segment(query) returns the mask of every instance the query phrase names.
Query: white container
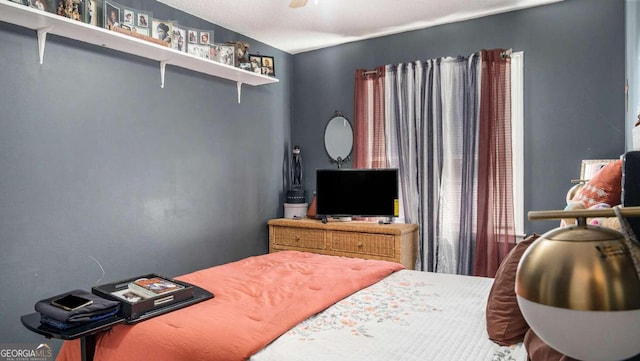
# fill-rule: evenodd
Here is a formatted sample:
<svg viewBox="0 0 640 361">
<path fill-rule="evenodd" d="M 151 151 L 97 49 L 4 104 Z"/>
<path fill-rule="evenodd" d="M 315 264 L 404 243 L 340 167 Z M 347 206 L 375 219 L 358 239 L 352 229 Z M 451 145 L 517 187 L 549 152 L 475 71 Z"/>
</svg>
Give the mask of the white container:
<svg viewBox="0 0 640 361">
<path fill-rule="evenodd" d="M 308 203 L 284 203 L 284 218 L 294 219 L 295 218 L 305 218 L 307 213 Z"/>
</svg>

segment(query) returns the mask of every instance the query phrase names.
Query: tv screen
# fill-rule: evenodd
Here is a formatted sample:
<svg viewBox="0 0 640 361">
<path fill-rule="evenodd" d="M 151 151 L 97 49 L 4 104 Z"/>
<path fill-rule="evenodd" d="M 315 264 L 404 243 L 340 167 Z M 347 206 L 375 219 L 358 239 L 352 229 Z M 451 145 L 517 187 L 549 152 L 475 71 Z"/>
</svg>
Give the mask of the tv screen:
<svg viewBox="0 0 640 361">
<path fill-rule="evenodd" d="M 317 169 L 316 174 L 316 211 L 318 216 L 323 217 L 376 216 L 383 217 L 397 217 L 399 212 L 398 199 L 398 169 L 385 168 L 383 169 Z"/>
</svg>

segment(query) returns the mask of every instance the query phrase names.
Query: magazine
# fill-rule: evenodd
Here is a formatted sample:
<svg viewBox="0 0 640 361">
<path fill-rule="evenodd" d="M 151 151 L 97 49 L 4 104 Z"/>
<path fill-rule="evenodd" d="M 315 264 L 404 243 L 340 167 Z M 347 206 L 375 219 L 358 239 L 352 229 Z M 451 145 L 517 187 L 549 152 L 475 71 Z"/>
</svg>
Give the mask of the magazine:
<svg viewBox="0 0 640 361">
<path fill-rule="evenodd" d="M 170 293 L 185 288 L 181 285 L 160 277 L 154 277 L 152 278 L 141 278 L 129 283 L 128 288 L 136 293 L 140 293 L 148 297 L 153 297 Z"/>
</svg>

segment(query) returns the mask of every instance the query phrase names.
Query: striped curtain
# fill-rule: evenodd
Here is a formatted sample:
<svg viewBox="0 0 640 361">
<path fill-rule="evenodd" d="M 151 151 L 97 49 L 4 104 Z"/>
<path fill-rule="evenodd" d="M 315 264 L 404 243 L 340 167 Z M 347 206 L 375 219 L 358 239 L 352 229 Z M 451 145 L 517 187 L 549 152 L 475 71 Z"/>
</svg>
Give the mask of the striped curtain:
<svg viewBox="0 0 640 361">
<path fill-rule="evenodd" d="M 507 249 L 503 244 L 513 244 L 513 211 L 511 191 L 511 171 L 510 140 L 506 135 L 510 130 L 510 113 L 506 105 L 511 100 L 503 95 L 509 92 L 508 58 L 502 58 L 503 49 L 477 52 L 468 57 L 449 57 L 385 66 L 382 84 L 366 78 L 364 69 L 356 72 L 356 144 L 356 167 L 384 164 L 379 158 L 384 150 L 387 167 L 399 168 L 400 180 L 401 221 L 420 224 L 419 245 L 420 256 L 416 263 L 417 269 L 438 272 L 494 276 L 493 266 L 500 262 Z M 499 68 L 507 75 L 493 78 L 488 70 Z M 384 125 L 379 129 L 380 123 L 371 123 L 384 111 Z M 384 103 L 380 105 L 374 95 L 384 94 Z M 376 80 L 381 80 L 379 67 L 375 72 Z M 500 66 L 490 65 L 497 60 L 501 62 Z M 482 110 L 491 116 L 480 117 Z M 510 229 L 512 234 L 498 233 Z M 376 93 L 377 85 L 385 88 Z M 384 131 L 382 142 L 378 131 Z"/>
<path fill-rule="evenodd" d="M 389 158 L 392 166 L 398 166 L 400 171 L 403 207 L 406 222 L 420 224 L 420 257 L 417 261 L 417 268 L 437 272 L 468 274 L 472 273 L 475 224 L 474 220 L 476 138 L 478 106 L 477 97 L 478 93 L 479 57 L 477 53 L 467 58 L 462 57 L 430 59 L 425 62 L 417 62 L 387 66 L 387 113 Z"/>
</svg>

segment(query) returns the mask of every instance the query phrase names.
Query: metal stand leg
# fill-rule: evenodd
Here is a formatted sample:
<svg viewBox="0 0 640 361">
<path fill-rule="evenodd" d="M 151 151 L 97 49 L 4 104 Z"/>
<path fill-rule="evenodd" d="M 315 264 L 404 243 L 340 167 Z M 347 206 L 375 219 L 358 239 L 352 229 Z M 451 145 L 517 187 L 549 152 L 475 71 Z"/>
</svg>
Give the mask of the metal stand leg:
<svg viewBox="0 0 640 361">
<path fill-rule="evenodd" d="M 95 335 L 87 335 L 80 338 L 81 354 L 81 361 L 93 361 L 95 350 L 95 345 L 96 341 L 95 339 Z"/>
</svg>

